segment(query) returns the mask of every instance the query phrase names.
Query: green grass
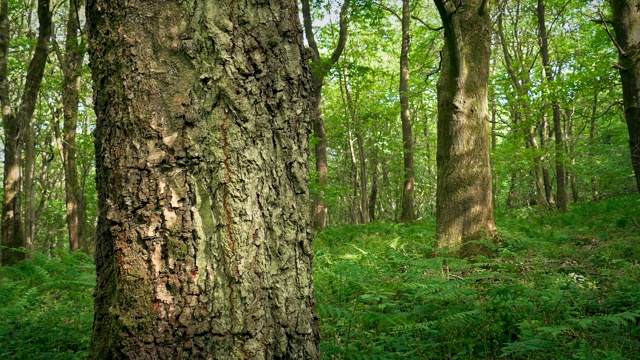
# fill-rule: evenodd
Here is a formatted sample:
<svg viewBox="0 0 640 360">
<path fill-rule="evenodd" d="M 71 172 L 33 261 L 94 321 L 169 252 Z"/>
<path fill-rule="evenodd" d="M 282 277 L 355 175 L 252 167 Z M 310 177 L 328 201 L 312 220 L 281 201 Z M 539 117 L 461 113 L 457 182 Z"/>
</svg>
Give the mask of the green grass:
<svg viewBox="0 0 640 360">
<path fill-rule="evenodd" d="M 524 209 L 499 216 L 501 242 L 496 248 L 497 256 L 492 259 L 481 257 L 466 259 L 433 257 L 434 222 L 405 225 L 384 223 L 333 228 L 318 236 L 314 243 L 316 255 L 314 279 L 323 339 L 322 350 L 327 359 L 640 359 L 640 196 L 632 195 L 598 202 L 574 204 L 570 214 L 542 213 L 534 209 Z M 32 259 L 13 267 L 0 268 L 0 359 L 70 359 L 86 357 L 92 320 L 92 294 L 95 281 L 92 259 L 83 255 L 60 252 L 51 258 L 32 253 Z"/>
</svg>

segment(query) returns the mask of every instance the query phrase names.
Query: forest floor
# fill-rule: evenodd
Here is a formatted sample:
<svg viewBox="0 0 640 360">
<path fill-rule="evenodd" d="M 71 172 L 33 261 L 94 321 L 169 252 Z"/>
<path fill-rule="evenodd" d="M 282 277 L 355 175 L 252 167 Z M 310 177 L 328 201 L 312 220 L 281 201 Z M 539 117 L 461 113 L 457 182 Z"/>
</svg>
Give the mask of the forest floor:
<svg viewBox="0 0 640 360">
<path fill-rule="evenodd" d="M 536 209 L 521 209 L 497 215 L 501 242 L 493 246 L 497 255 L 493 258 L 479 257 L 465 259 L 433 257 L 434 225 L 432 219 L 409 225 L 378 223 L 359 226 L 343 226 L 329 229 L 315 240 L 315 287 L 323 341 L 322 350 L 327 359 L 640 359 L 640 197 L 636 194 L 601 201 L 573 204 L 569 214 L 542 212 Z M 0 359 L 73 359 L 86 357 L 92 321 L 92 296 L 95 280 L 92 259 L 84 254 L 60 251 L 51 256 L 33 254 L 32 259 L 16 266 L 0 268 Z"/>
</svg>

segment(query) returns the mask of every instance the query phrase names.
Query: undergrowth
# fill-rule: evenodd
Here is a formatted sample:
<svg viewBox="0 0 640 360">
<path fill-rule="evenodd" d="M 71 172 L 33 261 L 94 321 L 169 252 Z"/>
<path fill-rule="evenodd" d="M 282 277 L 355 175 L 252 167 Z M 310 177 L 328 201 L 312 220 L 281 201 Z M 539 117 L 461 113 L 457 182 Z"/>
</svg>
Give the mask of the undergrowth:
<svg viewBox="0 0 640 360">
<path fill-rule="evenodd" d="M 523 209 L 499 218 L 500 240 L 495 258 L 478 257 L 467 259 L 432 257 L 434 223 L 407 224 L 375 224 L 329 229 L 316 240 L 315 285 L 323 338 L 322 348 L 325 358 L 338 359 L 640 359 L 640 214 L 640 197 L 634 195 L 604 201 L 575 204 L 570 214 L 543 213 L 535 209 Z"/>
<path fill-rule="evenodd" d="M 0 267 L 0 359 L 83 359 L 87 357 L 93 316 L 93 290 L 95 286 L 95 271 L 92 258 L 79 252 L 73 253 L 59 251 L 52 257 L 30 252 L 31 259 L 10 267 Z"/>
<path fill-rule="evenodd" d="M 432 257 L 434 225 L 431 221 L 407 225 L 375 223 L 364 226 L 346 226 L 330 229 L 316 238 L 314 277 L 323 342 L 322 349 L 325 359 L 640 359 L 640 196 L 633 195 L 604 201 L 574 204 L 569 214 L 543 213 L 535 209 L 522 209 L 499 217 L 500 241 L 494 258 L 477 257 L 468 259 Z M 87 357 L 92 318 L 92 294 L 95 281 L 92 259 L 80 253 L 57 252 L 51 257 L 37 254 L 16 266 L 0 268 L 0 359 L 77 359 Z"/>
</svg>

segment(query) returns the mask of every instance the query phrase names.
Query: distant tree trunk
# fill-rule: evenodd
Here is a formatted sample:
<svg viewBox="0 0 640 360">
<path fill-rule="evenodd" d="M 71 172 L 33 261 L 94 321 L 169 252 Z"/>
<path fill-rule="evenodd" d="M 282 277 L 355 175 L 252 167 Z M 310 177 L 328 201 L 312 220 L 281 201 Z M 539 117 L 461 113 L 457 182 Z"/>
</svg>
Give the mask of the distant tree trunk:
<svg viewBox="0 0 640 360">
<path fill-rule="evenodd" d="M 39 25 L 38 38 L 31 62 L 30 61 L 18 111 L 14 113 L 10 102 L 9 93 L 7 58 L 10 39 L 10 29 L 8 7 L 8 0 L 1 0 L 0 5 L 0 98 L 4 131 L 4 193 L 2 215 L 2 241 L 3 249 L 0 263 L 4 265 L 14 264 L 25 257 L 24 253 L 12 250 L 26 245 L 23 231 L 20 187 L 22 182 L 20 170 L 22 165 L 21 153 L 23 141 L 25 140 L 25 129 L 33 115 L 48 55 L 48 48 L 51 29 L 51 17 L 48 0 L 38 0 L 38 13 Z"/>
<path fill-rule="evenodd" d="M 519 79 L 513 66 L 512 61 L 512 57 L 509 51 L 506 38 L 503 27 L 502 13 L 500 13 L 497 20 L 498 28 L 498 33 L 505 62 L 505 66 L 515 88 L 518 101 L 517 106 L 522 108 L 518 108 L 514 117 L 514 129 L 516 126 L 515 121 L 517 121 L 524 115 L 526 124 L 532 124 L 527 98 L 528 88 L 531 81 L 526 72 L 523 80 Z M 543 176 L 542 161 L 540 155 L 535 154 L 533 160 L 533 168 L 531 172 L 535 186 L 536 198 L 536 203 L 542 207 L 550 207 L 545 190 L 545 180 Z M 535 129 L 533 125 L 527 125 L 523 134 L 525 146 L 536 150 L 540 148 L 539 144 L 536 139 Z M 516 50 L 516 54 L 520 53 Z"/>
<path fill-rule="evenodd" d="M 354 197 L 357 204 L 358 211 L 359 223 L 365 224 L 369 222 L 368 199 L 367 200 L 368 192 L 367 180 L 368 182 L 364 144 L 363 131 L 360 117 L 358 111 L 358 96 L 354 99 L 350 89 L 347 69 L 343 68 L 342 75 L 341 93 L 347 109 L 348 114 L 353 122 L 353 136 L 355 136 L 355 142 L 357 145 L 357 151 L 356 153 L 354 143 L 350 129 L 349 131 L 351 159 L 354 169 Z"/>
<path fill-rule="evenodd" d="M 598 105 L 598 95 L 597 91 L 594 96 L 590 122 L 589 127 L 589 138 L 590 146 L 593 147 L 595 142 L 596 124 L 596 117 Z M 591 184 L 592 200 L 599 200 L 600 198 L 598 189 L 597 182 L 595 175 L 592 175 L 590 180 Z M 589 155 L 590 163 L 593 163 L 594 154 L 593 150 L 589 150 Z"/>
<path fill-rule="evenodd" d="M 377 155 L 374 155 L 374 159 L 372 179 L 372 183 L 371 190 L 369 196 L 369 205 L 368 203 L 369 217 L 370 221 L 376 221 L 376 209 L 378 190 L 378 170 Z"/>
<path fill-rule="evenodd" d="M 326 133 L 324 129 L 324 123 L 322 107 L 322 89 L 325 77 L 340 57 L 346 44 L 347 37 L 348 15 L 348 11 L 350 0 L 345 0 L 340 10 L 339 38 L 332 54 L 328 60 L 321 59 L 319 50 L 314 35 L 309 0 L 301 0 L 305 35 L 311 51 L 311 59 L 313 66 L 313 74 L 312 81 L 315 104 L 315 111 L 313 127 L 313 136 L 318 139 L 315 146 L 316 170 L 318 174 L 318 184 L 320 188 L 320 194 L 314 196 L 313 203 L 313 223 L 316 230 L 321 231 L 325 230 L 327 219 L 327 206 L 323 199 L 323 192 L 328 183 L 327 144 L 327 140 Z"/>
<path fill-rule="evenodd" d="M 23 176 L 23 191 L 25 200 L 24 213 L 24 232 L 25 246 L 29 249 L 33 250 L 35 245 L 36 223 L 36 180 L 35 176 L 36 156 L 36 145 L 35 120 L 33 116 L 27 123 L 24 129 L 24 153 Z"/>
<path fill-rule="evenodd" d="M 95 359 L 319 359 L 319 335 L 312 282 L 312 256 L 309 206 L 308 140 L 313 115 L 312 86 L 295 2 L 249 0 L 215 4 L 201 1 L 88 0 L 87 5 L 90 62 L 95 86 L 94 102 L 97 118 L 95 134 L 99 220 L 95 258 L 97 275 L 91 357 Z"/>
<path fill-rule="evenodd" d="M 555 199 L 553 193 L 553 187 L 552 183 L 549 169 L 546 163 L 546 154 L 540 158 L 540 164 L 543 182 L 544 184 L 545 202 L 549 205 L 550 209 L 555 207 Z M 546 151 L 547 145 L 547 141 L 549 128 L 548 123 L 547 114 L 543 112 L 539 125 L 539 129 L 538 133 L 540 140 L 540 148 Z"/>
<path fill-rule="evenodd" d="M 576 162 L 576 158 L 574 152 L 572 140 L 574 135 L 573 130 L 574 125 L 574 121 L 573 121 L 576 108 L 574 107 L 565 111 L 566 117 L 566 131 L 567 137 L 570 141 L 566 141 L 566 146 L 565 148 L 567 155 L 570 159 L 572 169 L 575 169 Z M 566 174 L 567 181 L 570 185 L 571 189 L 572 202 L 576 203 L 580 201 L 580 196 L 579 191 L 578 180 L 575 171 L 567 171 Z"/>
<path fill-rule="evenodd" d="M 491 49 L 491 22 L 487 0 L 465 0 L 455 3 L 442 0 L 435 0 L 445 31 L 445 41 L 442 58 L 442 71 L 437 85 L 438 99 L 438 137 L 437 156 L 438 178 L 436 201 L 436 235 L 437 247 L 457 247 L 463 244 L 462 255 L 478 253 L 485 250 L 470 241 L 494 237 L 496 230 L 492 198 L 492 181 L 489 152 L 488 80 Z"/>
<path fill-rule="evenodd" d="M 351 224 L 358 224 L 362 222 L 361 215 L 362 211 L 359 193 L 359 170 L 358 163 L 355 150 L 354 141 L 350 127 L 348 131 L 349 139 L 350 158 L 352 170 L 352 181 L 353 191 L 351 205 Z"/>
<path fill-rule="evenodd" d="M 404 182 L 402 196 L 402 210 L 400 220 L 405 223 L 415 220 L 414 199 L 414 184 L 415 178 L 414 161 L 413 138 L 409 104 L 409 81 L 410 77 L 409 66 L 410 36 L 410 0 L 403 0 L 402 15 L 401 19 L 402 27 L 402 38 L 400 60 L 400 82 L 399 87 L 401 111 L 402 132 L 403 140 L 403 160 L 404 170 L 403 174 Z"/>
<path fill-rule="evenodd" d="M 63 101 L 64 126 L 62 133 L 57 129 L 58 146 L 63 162 L 63 167 L 65 179 L 66 209 L 66 216 L 70 250 L 74 251 L 80 248 L 84 251 L 88 251 L 86 235 L 86 202 L 83 190 L 79 182 L 76 157 L 76 131 L 78 119 L 78 108 L 82 69 L 82 61 L 85 53 L 84 46 L 78 42 L 78 31 L 80 26 L 78 16 L 81 6 L 78 0 L 69 0 L 69 12 L 66 26 L 67 30 L 64 57 L 56 45 L 56 50 L 63 73 L 62 95 Z"/>
<path fill-rule="evenodd" d="M 631 153 L 631 160 L 639 193 L 640 191 L 640 35 L 640 0 L 610 0 L 613 11 L 613 25 L 616 36 L 616 43 L 619 56 L 619 70 L 622 82 L 623 100 L 625 115 L 629 136 L 629 142 Z"/>
<path fill-rule="evenodd" d="M 559 103 L 557 99 L 552 99 L 553 117 L 553 131 L 555 139 L 555 152 L 556 174 L 557 194 L 556 199 L 557 203 L 557 207 L 560 212 L 567 212 L 569 208 L 569 202 L 568 193 L 566 187 L 566 178 L 564 170 L 564 140 L 562 128 L 561 116 Z M 538 27 L 539 31 L 538 35 L 540 43 L 544 75 L 549 83 L 554 83 L 554 76 L 550 61 L 548 40 L 545 17 L 545 5 L 544 0 L 538 0 L 537 5 Z"/>
</svg>

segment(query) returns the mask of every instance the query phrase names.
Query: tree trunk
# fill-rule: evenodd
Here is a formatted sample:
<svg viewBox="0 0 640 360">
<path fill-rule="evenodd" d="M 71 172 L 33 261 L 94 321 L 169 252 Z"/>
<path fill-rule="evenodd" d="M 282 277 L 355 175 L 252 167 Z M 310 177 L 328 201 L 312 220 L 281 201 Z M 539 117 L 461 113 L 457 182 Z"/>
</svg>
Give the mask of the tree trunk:
<svg viewBox="0 0 640 360">
<path fill-rule="evenodd" d="M 564 138 L 562 128 L 560 107 L 557 99 L 553 99 L 552 103 L 553 113 L 553 131 L 555 139 L 555 152 L 556 174 L 557 194 L 556 199 L 557 203 L 557 207 L 560 212 L 566 213 L 569 208 L 569 202 L 568 193 L 566 187 L 566 179 L 564 171 Z M 545 7 L 544 0 L 537 0 L 537 7 L 538 27 L 539 31 L 538 35 L 540 43 L 543 66 L 543 75 L 549 83 L 554 83 L 554 76 L 550 61 L 548 40 L 545 17 Z"/>
<path fill-rule="evenodd" d="M 356 118 L 356 122 L 355 131 L 356 139 L 358 146 L 358 161 L 360 169 L 360 191 L 361 195 L 359 200 L 360 204 L 360 214 L 361 222 L 365 224 L 370 222 L 368 206 L 368 178 L 366 168 L 366 162 L 364 146 L 364 142 L 361 125 L 359 123 L 360 119 Z"/>
<path fill-rule="evenodd" d="M 550 174 L 549 169 L 546 164 L 546 154 L 540 158 L 540 164 L 543 181 L 544 185 L 545 201 L 549 206 L 549 208 L 553 208 L 555 205 L 555 200 L 553 194 L 553 188 Z M 549 131 L 547 116 L 543 111 L 539 126 L 539 130 L 538 134 L 540 138 L 540 148 L 546 152 L 547 145 L 548 129 Z"/>
<path fill-rule="evenodd" d="M 314 35 L 309 0 L 301 0 L 305 34 L 311 50 L 311 59 L 313 66 L 313 74 L 312 81 L 315 104 L 315 111 L 313 119 L 313 135 L 317 140 L 314 151 L 316 159 L 315 169 L 318 174 L 318 183 L 320 193 L 314 196 L 313 203 L 313 223 L 316 230 L 320 231 L 324 231 L 327 221 L 327 206 L 323 199 L 323 193 L 328 183 L 327 144 L 327 140 L 326 133 L 324 129 L 324 123 L 322 107 L 322 90 L 324 79 L 332 67 L 337 62 L 343 51 L 346 44 L 348 19 L 347 12 L 350 4 L 350 0 L 345 0 L 340 10 L 339 38 L 336 46 L 331 56 L 328 60 L 321 59 L 319 50 Z"/>
<path fill-rule="evenodd" d="M 442 71 L 437 85 L 438 107 L 438 133 L 437 162 L 438 174 L 436 203 L 436 232 L 437 248 L 463 246 L 462 255 L 484 252 L 483 248 L 470 241 L 493 237 L 496 233 L 492 197 L 492 181 L 489 152 L 488 78 L 491 47 L 491 24 L 487 0 L 465 0 L 457 3 L 457 7 L 450 1 L 435 0 L 445 31 L 445 41 L 442 58 Z"/>
<path fill-rule="evenodd" d="M 295 2 L 246 0 L 242 2 L 160 1 L 128 1 L 88 0 L 87 5 L 90 58 L 95 91 L 94 102 L 97 118 L 95 133 L 99 220 L 95 258 L 97 275 L 91 357 L 95 359 L 131 358 L 138 359 L 319 359 L 319 335 L 312 282 L 312 257 L 309 203 L 308 141 L 313 113 L 310 76 Z"/>
<path fill-rule="evenodd" d="M 402 195 L 402 211 L 400 221 L 406 223 L 415 220 L 414 199 L 414 183 L 415 179 L 412 125 L 410 116 L 409 101 L 409 81 L 410 77 L 409 68 L 410 34 L 410 0 L 403 0 L 402 15 L 402 38 L 400 60 L 400 82 L 399 86 L 401 113 L 403 144 L 404 185 Z"/>
<path fill-rule="evenodd" d="M 33 116 L 48 55 L 48 48 L 51 29 L 51 17 L 48 0 L 38 0 L 38 11 L 39 27 L 38 38 L 32 59 L 29 64 L 21 101 L 18 111 L 14 113 L 10 102 L 7 63 L 8 50 L 10 39 L 10 31 L 8 7 L 8 0 L 1 0 L 0 5 L 0 98 L 4 131 L 4 192 L 2 214 L 2 243 L 4 247 L 0 263 L 4 265 L 11 265 L 25 258 L 25 254 L 21 252 L 12 250 L 26 245 L 22 225 L 22 212 L 20 188 L 22 180 L 21 175 L 22 160 L 21 155 L 22 145 L 25 138 L 25 127 L 29 126 L 29 121 Z"/>
<path fill-rule="evenodd" d="M 522 80 L 518 76 L 512 62 L 512 57 L 509 51 L 504 29 L 502 13 L 500 13 L 497 20 L 498 28 L 498 33 L 500 40 L 506 69 L 516 90 L 517 101 L 516 102 L 518 108 L 514 117 L 514 128 L 516 128 L 516 121 L 521 118 L 521 114 L 524 114 L 526 127 L 523 134 L 525 147 L 529 148 L 533 148 L 536 153 L 539 148 L 535 135 L 535 130 L 531 120 L 528 98 L 529 85 L 532 81 L 526 71 Z M 542 160 L 539 154 L 535 154 L 533 160 L 533 168 L 531 172 L 534 183 L 536 195 L 536 203 L 541 207 L 549 207 L 545 184 L 543 177 Z M 516 50 L 514 53 L 518 56 L 521 52 Z M 523 59 L 519 59 L 521 63 L 524 63 Z M 520 46 L 519 42 L 516 47 Z"/>
<path fill-rule="evenodd" d="M 613 26 L 615 31 L 619 56 L 619 70 L 622 82 L 623 98 L 623 103 L 628 131 L 632 165 L 638 190 L 640 193 L 640 35 L 640 0 L 610 0 L 613 11 Z"/>
<path fill-rule="evenodd" d="M 377 154 L 374 154 L 374 159 L 372 179 L 372 183 L 371 190 L 369 196 L 369 201 L 368 205 L 369 217 L 370 221 L 375 221 L 376 217 L 376 209 L 378 190 L 378 169 Z"/>
<path fill-rule="evenodd" d="M 63 133 L 57 137 L 61 139 L 59 148 L 63 162 L 63 167 L 65 179 L 66 209 L 66 216 L 70 250 L 74 251 L 80 248 L 84 251 L 88 251 L 86 235 L 86 202 L 83 190 L 79 183 L 76 156 L 76 132 L 78 117 L 78 108 L 82 69 L 82 61 L 85 52 L 78 40 L 79 21 L 78 16 L 81 6 L 77 0 L 69 0 L 69 13 L 66 26 L 67 30 L 64 57 L 58 52 L 60 62 L 63 73 L 62 93 L 64 121 Z"/>
<path fill-rule="evenodd" d="M 589 142 L 591 147 L 593 147 L 595 143 L 596 125 L 596 119 L 598 104 L 598 97 L 599 93 L 597 91 L 594 96 L 590 122 L 589 127 Z M 592 200 L 600 200 L 600 197 L 597 182 L 596 176 L 592 175 L 590 180 L 591 186 Z M 590 163 L 594 163 L 594 151 L 591 149 L 589 152 L 588 156 L 590 160 Z"/>
<path fill-rule="evenodd" d="M 24 129 L 24 162 L 22 174 L 23 174 L 23 189 L 25 201 L 24 212 L 24 233 L 25 245 L 28 249 L 33 250 L 35 245 L 36 223 L 36 191 L 35 184 L 36 180 L 35 176 L 36 154 L 36 142 L 35 125 L 34 116 L 28 122 Z"/>
</svg>

